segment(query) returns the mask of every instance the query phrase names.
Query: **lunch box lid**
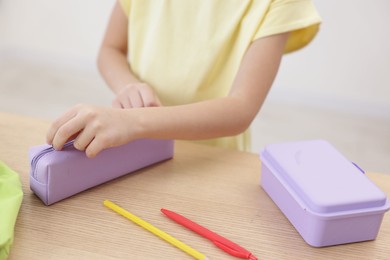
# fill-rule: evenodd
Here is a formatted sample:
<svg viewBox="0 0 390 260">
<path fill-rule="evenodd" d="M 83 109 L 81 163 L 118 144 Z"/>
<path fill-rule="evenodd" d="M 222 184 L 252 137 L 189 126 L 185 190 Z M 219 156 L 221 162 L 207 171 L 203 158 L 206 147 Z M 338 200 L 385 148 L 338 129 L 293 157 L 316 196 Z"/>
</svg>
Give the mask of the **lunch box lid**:
<svg viewBox="0 0 390 260">
<path fill-rule="evenodd" d="M 312 211 L 320 213 L 331 213 L 343 211 L 358 210 L 385 206 L 387 201 L 386 194 L 382 191 L 363 174 L 362 170 L 347 159 L 329 143 L 324 140 L 310 140 L 275 144 L 271 144 L 265 147 L 261 154 L 261 160 L 272 166 L 274 174 L 278 174 L 289 186 L 307 205 Z"/>
</svg>

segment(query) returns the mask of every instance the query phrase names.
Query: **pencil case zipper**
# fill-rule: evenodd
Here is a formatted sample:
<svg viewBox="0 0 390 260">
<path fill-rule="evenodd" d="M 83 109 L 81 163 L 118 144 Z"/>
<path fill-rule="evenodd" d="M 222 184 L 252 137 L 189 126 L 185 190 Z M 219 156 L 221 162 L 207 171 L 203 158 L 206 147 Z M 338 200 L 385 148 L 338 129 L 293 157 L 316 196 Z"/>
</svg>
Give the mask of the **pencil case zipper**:
<svg viewBox="0 0 390 260">
<path fill-rule="evenodd" d="M 44 149 L 34 156 L 31 161 L 31 167 L 33 174 L 32 174 L 35 179 L 37 179 L 37 165 L 40 159 L 46 155 L 54 151 L 57 151 L 51 146 L 45 149 Z M 62 149 L 72 146 L 74 141 L 72 139 L 72 141 L 65 143 Z"/>
</svg>

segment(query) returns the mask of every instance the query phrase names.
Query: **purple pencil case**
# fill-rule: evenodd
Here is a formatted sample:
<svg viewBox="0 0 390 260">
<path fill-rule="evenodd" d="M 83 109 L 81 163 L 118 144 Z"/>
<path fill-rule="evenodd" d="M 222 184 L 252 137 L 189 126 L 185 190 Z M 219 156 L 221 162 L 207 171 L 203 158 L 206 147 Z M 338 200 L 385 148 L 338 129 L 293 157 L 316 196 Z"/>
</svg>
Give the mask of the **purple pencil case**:
<svg viewBox="0 0 390 260">
<path fill-rule="evenodd" d="M 266 192 L 280 209 L 308 244 L 315 247 L 321 247 L 376 239 L 385 212 L 389 210 L 390 204 L 384 192 L 371 182 L 361 169 L 347 159 L 330 144 L 323 140 L 312 140 L 308 141 L 291 142 L 267 145 L 260 155 L 262 164 L 261 185 Z"/>
<path fill-rule="evenodd" d="M 72 143 L 67 143 L 61 151 L 57 151 L 48 145 L 35 146 L 30 149 L 29 154 L 31 164 L 30 175 L 30 188 L 47 206 L 88 189 L 158 162 L 172 158 L 174 150 L 174 140 L 162 140 L 140 139 L 118 147 L 111 148 L 104 150 L 94 158 L 90 158 L 86 157 L 85 153 L 74 148 Z"/>
</svg>

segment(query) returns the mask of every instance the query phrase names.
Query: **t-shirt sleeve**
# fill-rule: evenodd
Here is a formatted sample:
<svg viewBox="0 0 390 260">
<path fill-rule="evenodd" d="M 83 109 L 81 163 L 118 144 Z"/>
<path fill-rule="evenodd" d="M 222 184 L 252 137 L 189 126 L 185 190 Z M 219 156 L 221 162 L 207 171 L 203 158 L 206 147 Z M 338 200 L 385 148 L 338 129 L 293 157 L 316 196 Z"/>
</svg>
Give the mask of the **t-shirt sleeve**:
<svg viewBox="0 0 390 260">
<path fill-rule="evenodd" d="M 119 0 L 121 6 L 127 17 L 129 16 L 131 1 L 132 0 Z"/>
<path fill-rule="evenodd" d="M 321 19 L 311 0 L 274 0 L 270 5 L 253 39 L 253 40 L 272 35 L 287 32 L 291 32 L 285 48 L 285 53 L 291 52 L 299 49 L 305 46 L 314 38 L 318 31 Z"/>
</svg>

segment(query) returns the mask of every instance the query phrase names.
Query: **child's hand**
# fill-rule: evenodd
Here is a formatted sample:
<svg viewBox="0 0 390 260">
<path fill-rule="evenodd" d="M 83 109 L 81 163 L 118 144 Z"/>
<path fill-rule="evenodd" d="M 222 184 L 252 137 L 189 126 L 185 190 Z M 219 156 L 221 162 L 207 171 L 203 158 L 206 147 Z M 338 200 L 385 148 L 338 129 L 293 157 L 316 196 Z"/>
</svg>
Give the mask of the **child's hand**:
<svg viewBox="0 0 390 260">
<path fill-rule="evenodd" d="M 113 99 L 112 106 L 115 108 L 130 108 L 147 107 L 151 107 L 162 106 L 160 101 L 154 92 L 151 87 L 144 83 L 134 83 L 126 86 L 122 89 L 120 91 L 114 100 Z"/>
<path fill-rule="evenodd" d="M 66 113 L 53 122 L 47 133 L 47 142 L 52 145 L 56 150 L 60 150 L 67 141 L 72 140 L 75 136 L 74 145 L 77 150 L 85 150 L 87 156 L 91 158 L 95 156 L 104 149 L 124 144 L 135 138 L 135 133 L 136 125 L 129 125 L 133 120 L 129 118 L 129 112 L 121 109 L 98 107 L 82 104 L 74 107 Z"/>
</svg>

